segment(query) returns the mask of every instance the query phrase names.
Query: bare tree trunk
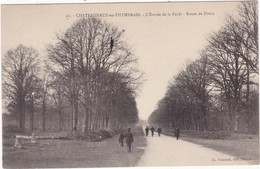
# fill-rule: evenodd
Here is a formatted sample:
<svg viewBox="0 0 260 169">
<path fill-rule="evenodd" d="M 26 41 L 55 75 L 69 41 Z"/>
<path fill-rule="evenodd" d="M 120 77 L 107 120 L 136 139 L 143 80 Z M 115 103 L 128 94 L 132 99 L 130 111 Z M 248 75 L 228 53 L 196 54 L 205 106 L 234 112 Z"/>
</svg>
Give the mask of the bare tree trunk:
<svg viewBox="0 0 260 169">
<path fill-rule="evenodd" d="M 52 118 L 53 115 L 51 110 L 50 112 L 50 128 L 52 131 L 53 125 L 53 116 Z"/>
<path fill-rule="evenodd" d="M 228 132 L 231 132 L 232 128 L 232 116 L 231 107 L 230 106 L 232 105 L 228 105 Z"/>
<path fill-rule="evenodd" d="M 63 121 L 62 112 L 60 108 L 59 108 L 58 112 L 59 110 L 59 130 L 62 131 L 63 129 Z"/>
<path fill-rule="evenodd" d="M 109 116 L 110 115 L 106 114 L 105 120 L 105 124 L 106 130 L 108 128 L 109 120 Z"/>
<path fill-rule="evenodd" d="M 74 106 L 74 122 L 73 131 L 77 131 L 78 121 L 78 103 L 77 99 L 75 99 Z"/>
<path fill-rule="evenodd" d="M 25 129 L 25 109 L 24 105 L 25 107 L 25 102 L 24 98 L 20 97 L 19 100 L 18 107 L 18 111 L 20 111 L 19 114 L 19 127 L 23 132 Z"/>
<path fill-rule="evenodd" d="M 97 129 L 98 117 L 97 110 L 95 110 L 95 114 L 92 115 L 94 116 L 93 119 L 92 130 L 96 130 Z"/>
<path fill-rule="evenodd" d="M 31 108 L 30 121 L 30 128 L 32 132 L 34 128 L 34 104 L 33 106 L 34 103 L 33 96 L 31 96 Z"/>
<path fill-rule="evenodd" d="M 203 103 L 202 107 L 203 117 L 204 115 L 203 120 L 203 130 L 206 131 L 207 129 L 207 119 L 208 121 L 207 116 L 207 108 L 205 104 L 207 103 Z"/>
<path fill-rule="evenodd" d="M 93 130 L 92 129 L 93 115 L 93 109 L 90 109 L 89 119 L 89 123 L 88 121 L 89 125 L 88 126 L 89 130 Z"/>
<path fill-rule="evenodd" d="M 247 62 L 246 66 L 247 70 L 247 77 L 246 92 L 246 108 L 245 106 L 246 110 L 246 133 L 248 133 L 248 130 L 250 126 L 250 114 L 249 103 L 250 87 L 249 82 L 250 84 L 250 74 L 249 65 Z"/>
<path fill-rule="evenodd" d="M 82 127 L 82 133 L 87 133 L 88 132 L 88 128 L 89 116 L 89 108 L 85 108 L 85 114 Z"/>
<path fill-rule="evenodd" d="M 43 101 L 42 109 L 43 107 L 42 114 L 42 129 L 44 132 L 46 128 L 44 127 L 46 127 L 45 120 L 46 116 L 45 118 L 46 112 L 46 94 L 44 90 Z"/>
<path fill-rule="evenodd" d="M 74 127 L 73 129 L 74 125 L 74 102 L 72 98 L 71 109 L 71 131 L 74 132 Z"/>
<path fill-rule="evenodd" d="M 105 115 L 103 115 L 102 120 L 102 129 L 105 129 Z"/>
</svg>

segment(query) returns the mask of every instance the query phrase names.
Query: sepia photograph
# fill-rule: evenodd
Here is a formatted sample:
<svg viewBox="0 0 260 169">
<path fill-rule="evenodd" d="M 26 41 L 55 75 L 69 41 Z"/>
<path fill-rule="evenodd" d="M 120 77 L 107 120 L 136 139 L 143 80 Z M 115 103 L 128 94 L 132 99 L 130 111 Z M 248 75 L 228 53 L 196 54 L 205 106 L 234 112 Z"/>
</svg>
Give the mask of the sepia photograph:
<svg viewBox="0 0 260 169">
<path fill-rule="evenodd" d="M 247 1 L 196 1 L 139 2 L 51 3 L 31 3 L 1 4 L 1 72 L 2 164 L 2 168 L 68 168 L 153 167 L 213 167 L 236 166 L 259 167 L 259 85 L 258 34 L 258 0 Z"/>
</svg>

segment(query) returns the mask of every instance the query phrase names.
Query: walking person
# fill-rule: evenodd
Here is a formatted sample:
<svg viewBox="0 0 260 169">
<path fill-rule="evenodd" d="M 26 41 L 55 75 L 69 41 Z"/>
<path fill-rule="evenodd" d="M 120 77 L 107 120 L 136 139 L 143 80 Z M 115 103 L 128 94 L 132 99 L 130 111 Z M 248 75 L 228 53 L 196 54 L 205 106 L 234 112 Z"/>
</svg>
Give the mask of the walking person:
<svg viewBox="0 0 260 169">
<path fill-rule="evenodd" d="M 119 138 L 119 142 L 122 147 L 124 146 L 124 140 L 125 136 L 123 132 L 121 132 Z"/>
<path fill-rule="evenodd" d="M 159 127 L 157 130 L 158 134 L 159 138 L 162 130 L 162 129 Z"/>
<path fill-rule="evenodd" d="M 152 126 L 150 130 L 151 130 L 152 137 L 153 137 L 154 133 L 155 130 L 153 126 Z"/>
<path fill-rule="evenodd" d="M 146 135 L 146 137 L 148 137 L 149 131 L 149 127 L 147 125 L 145 129 Z"/>
<path fill-rule="evenodd" d="M 128 128 L 128 131 L 125 135 L 125 141 L 127 145 L 128 152 L 131 152 L 132 148 L 132 143 L 134 142 L 134 138 L 130 128 Z"/>
<path fill-rule="evenodd" d="M 179 139 L 180 135 L 180 130 L 181 129 L 177 128 L 175 130 L 175 136 L 177 140 Z"/>
</svg>

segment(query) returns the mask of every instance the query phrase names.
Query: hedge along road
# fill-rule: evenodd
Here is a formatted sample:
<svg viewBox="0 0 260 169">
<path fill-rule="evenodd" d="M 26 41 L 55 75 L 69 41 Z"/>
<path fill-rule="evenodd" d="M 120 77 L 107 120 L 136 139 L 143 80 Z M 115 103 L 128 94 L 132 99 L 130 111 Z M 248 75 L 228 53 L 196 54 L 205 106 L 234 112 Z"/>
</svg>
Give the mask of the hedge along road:
<svg viewBox="0 0 260 169">
<path fill-rule="evenodd" d="M 149 130 L 149 135 L 147 138 L 147 146 L 143 155 L 136 166 L 143 167 L 148 166 L 152 167 L 153 166 L 191 166 L 220 165 L 249 165 L 248 162 L 237 158 L 233 156 L 228 155 L 199 145 L 185 141 L 180 138 L 178 141 L 176 138 L 163 135 L 162 134 L 160 138 L 156 132 L 152 138 L 151 132 Z"/>
</svg>

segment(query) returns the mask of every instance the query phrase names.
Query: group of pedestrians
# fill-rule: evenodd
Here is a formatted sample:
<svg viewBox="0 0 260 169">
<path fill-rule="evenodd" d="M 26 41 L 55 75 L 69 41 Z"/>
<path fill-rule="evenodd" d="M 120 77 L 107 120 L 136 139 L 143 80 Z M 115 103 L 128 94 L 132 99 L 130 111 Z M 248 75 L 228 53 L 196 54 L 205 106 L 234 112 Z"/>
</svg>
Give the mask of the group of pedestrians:
<svg viewBox="0 0 260 169">
<path fill-rule="evenodd" d="M 153 126 L 150 128 L 147 126 L 146 125 L 145 132 L 147 138 L 149 134 L 149 131 L 151 131 L 152 138 L 154 136 L 155 128 Z M 177 140 L 179 139 L 180 135 L 180 130 L 181 129 L 177 128 L 175 130 L 175 136 Z M 158 127 L 157 131 L 159 138 L 160 136 L 160 135 L 162 131 L 163 130 L 159 127 Z"/>
<path fill-rule="evenodd" d="M 127 133 L 123 134 L 125 133 L 121 132 L 119 138 L 119 142 L 122 147 L 124 147 L 124 139 L 125 141 L 125 142 L 127 146 L 127 151 L 130 152 L 132 151 L 132 143 L 134 142 L 134 138 L 132 132 L 131 133 L 131 128 L 128 128 Z"/>
<path fill-rule="evenodd" d="M 125 134 L 122 132 L 120 133 L 119 138 L 119 142 L 122 147 L 124 147 L 124 139 L 127 146 L 127 151 L 130 152 L 132 151 L 132 144 L 134 141 L 133 133 L 131 132 L 131 128 L 128 128 L 127 132 Z M 152 137 L 154 136 L 155 128 L 152 126 L 150 129 L 147 125 L 145 129 L 146 137 L 148 137 L 149 133 L 150 130 L 151 132 Z M 175 136 L 177 140 L 179 139 L 180 135 L 180 130 L 181 129 L 177 128 L 175 130 Z M 162 131 L 162 130 L 159 126 L 157 129 L 158 136 L 160 137 L 160 135 Z"/>
<path fill-rule="evenodd" d="M 154 136 L 155 128 L 152 126 L 149 130 L 149 128 L 147 125 L 145 129 L 146 137 L 148 137 L 149 133 L 150 130 L 151 132 L 152 138 Z M 162 131 L 163 130 L 159 127 L 157 130 L 158 135 L 160 138 L 160 135 Z"/>
</svg>

